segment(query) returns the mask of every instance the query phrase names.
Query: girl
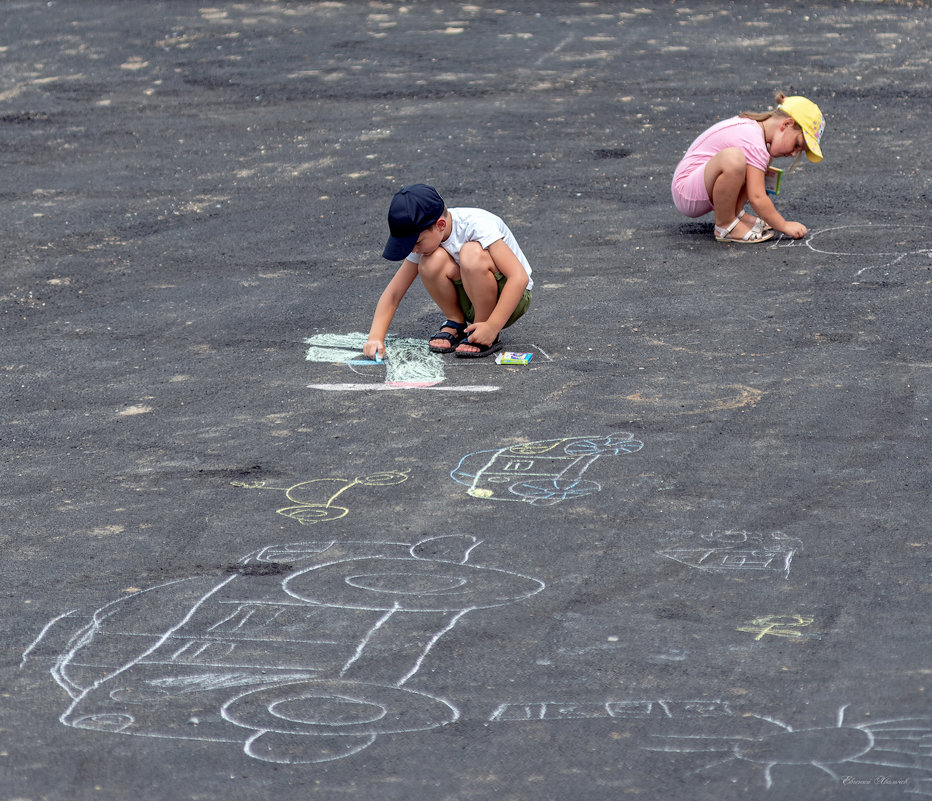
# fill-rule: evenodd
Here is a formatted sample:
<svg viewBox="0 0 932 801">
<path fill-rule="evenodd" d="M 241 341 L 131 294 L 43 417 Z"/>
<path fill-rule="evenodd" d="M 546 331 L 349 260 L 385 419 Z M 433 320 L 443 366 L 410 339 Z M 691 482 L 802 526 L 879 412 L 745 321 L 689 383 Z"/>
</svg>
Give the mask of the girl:
<svg viewBox="0 0 932 801">
<path fill-rule="evenodd" d="M 765 190 L 764 175 L 773 158 L 795 155 L 794 167 L 803 151 L 814 164 L 822 160 L 820 141 L 825 126 L 823 114 L 814 103 L 801 96 L 786 97 L 783 93 L 777 93 L 775 110 L 762 113 L 747 112 L 715 124 L 695 139 L 676 168 L 672 184 L 673 199 L 678 211 L 689 217 L 699 217 L 713 210 L 715 217 L 714 237 L 719 242 L 757 243 L 767 241 L 778 231 L 794 238 L 804 237 L 808 231 L 802 223 L 786 220 L 777 210 Z M 750 204 L 757 218 L 744 214 L 745 203 Z"/>
</svg>

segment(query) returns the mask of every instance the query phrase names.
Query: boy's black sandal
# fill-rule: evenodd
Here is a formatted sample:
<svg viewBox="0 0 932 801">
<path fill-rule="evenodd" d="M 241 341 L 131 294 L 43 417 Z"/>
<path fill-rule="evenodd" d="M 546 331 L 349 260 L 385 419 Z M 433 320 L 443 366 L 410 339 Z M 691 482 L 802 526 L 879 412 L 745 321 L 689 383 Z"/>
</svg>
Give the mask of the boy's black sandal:
<svg viewBox="0 0 932 801">
<path fill-rule="evenodd" d="M 429 342 L 437 339 L 443 339 L 451 343 L 447 348 L 429 344 L 429 351 L 437 353 L 450 353 L 454 352 L 458 344 L 466 338 L 465 328 L 466 324 L 449 320 L 445 320 L 439 331 L 428 339 Z M 444 328 L 451 328 L 455 330 L 456 334 L 441 330 Z"/>
<path fill-rule="evenodd" d="M 466 338 L 465 342 L 480 349 L 477 351 L 461 351 L 457 350 L 455 353 L 458 358 L 482 358 L 493 354 L 501 350 L 503 346 L 500 336 L 497 336 L 495 341 L 490 346 L 482 345 L 478 343 L 472 343 Z"/>
</svg>

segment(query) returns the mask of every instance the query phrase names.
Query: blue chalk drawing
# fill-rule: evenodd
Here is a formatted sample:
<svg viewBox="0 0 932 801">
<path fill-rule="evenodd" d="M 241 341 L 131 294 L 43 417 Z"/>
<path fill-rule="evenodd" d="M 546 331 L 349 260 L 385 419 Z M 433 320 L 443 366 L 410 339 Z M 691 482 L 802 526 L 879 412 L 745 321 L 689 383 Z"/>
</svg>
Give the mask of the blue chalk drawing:
<svg viewBox="0 0 932 801">
<path fill-rule="evenodd" d="M 490 385 L 444 386 L 445 376 L 443 356 L 429 351 L 424 340 L 409 338 L 387 337 L 386 342 L 387 358 L 380 364 L 362 360 L 362 350 L 368 338 L 366 334 L 359 332 L 345 334 L 320 334 L 304 339 L 308 347 L 305 357 L 307 361 L 344 364 L 357 373 L 365 376 L 380 375 L 384 366 L 384 382 L 347 382 L 327 384 L 309 384 L 309 388 L 330 391 L 410 390 L 414 389 L 471 392 L 494 392 L 500 387 Z"/>
<path fill-rule="evenodd" d="M 453 480 L 469 487 L 468 495 L 482 499 L 524 502 L 537 506 L 552 505 L 568 500 L 584 497 L 600 491 L 602 487 L 598 482 L 581 478 L 587 469 L 601 456 L 606 454 L 615 455 L 635 453 L 644 445 L 626 431 L 607 435 L 564 437 L 559 439 L 536 441 L 471 453 L 463 457 L 450 475 Z"/>
</svg>

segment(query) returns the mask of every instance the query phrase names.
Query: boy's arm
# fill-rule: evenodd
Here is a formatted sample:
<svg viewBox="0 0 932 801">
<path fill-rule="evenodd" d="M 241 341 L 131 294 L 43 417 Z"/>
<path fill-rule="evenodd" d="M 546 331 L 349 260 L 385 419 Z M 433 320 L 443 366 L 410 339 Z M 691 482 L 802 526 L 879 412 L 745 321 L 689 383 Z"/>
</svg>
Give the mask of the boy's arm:
<svg viewBox="0 0 932 801">
<path fill-rule="evenodd" d="M 506 280 L 495 308 L 487 320 L 475 322 L 465 328 L 472 344 L 491 345 L 494 341 L 518 305 L 528 284 L 528 275 L 522 264 L 503 240 L 498 240 L 489 246 L 488 251 L 498 271 L 505 276 Z"/>
<path fill-rule="evenodd" d="M 766 192 L 764 177 L 764 172 L 757 168 L 748 166 L 746 172 L 746 182 L 749 203 L 755 214 L 778 231 L 794 238 L 800 238 L 806 235 L 807 231 L 806 227 L 801 223 L 786 220 L 779 212 Z"/>
<path fill-rule="evenodd" d="M 385 347 L 384 340 L 391 322 L 403 297 L 418 275 L 418 267 L 415 263 L 405 259 L 381 295 L 377 304 L 366 343 L 363 350 L 364 355 L 368 358 L 373 358 L 377 353 L 381 356 L 385 355 Z"/>
</svg>

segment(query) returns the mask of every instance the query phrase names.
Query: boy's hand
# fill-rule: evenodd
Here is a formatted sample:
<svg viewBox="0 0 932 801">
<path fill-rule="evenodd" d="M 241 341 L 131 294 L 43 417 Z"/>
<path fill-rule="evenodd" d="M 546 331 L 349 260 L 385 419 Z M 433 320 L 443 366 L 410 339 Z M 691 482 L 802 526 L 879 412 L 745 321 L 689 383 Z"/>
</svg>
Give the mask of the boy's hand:
<svg viewBox="0 0 932 801">
<path fill-rule="evenodd" d="M 377 340 L 370 340 L 365 343 L 363 350 L 363 355 L 367 358 L 374 359 L 377 354 L 384 359 L 385 351 L 384 342 Z"/>
<path fill-rule="evenodd" d="M 469 342 L 465 344 L 483 345 L 489 346 L 494 342 L 500 331 L 487 322 L 475 322 L 465 327 L 465 332 L 468 334 Z"/>
</svg>

